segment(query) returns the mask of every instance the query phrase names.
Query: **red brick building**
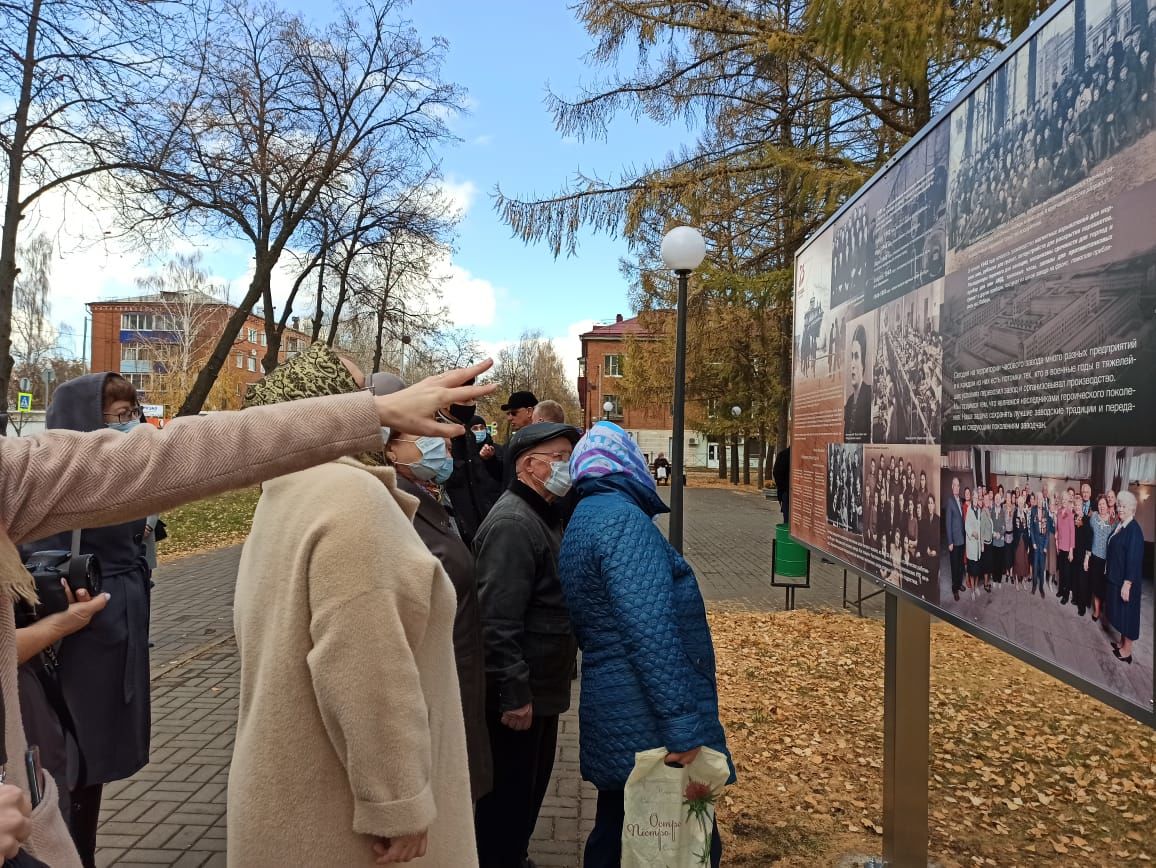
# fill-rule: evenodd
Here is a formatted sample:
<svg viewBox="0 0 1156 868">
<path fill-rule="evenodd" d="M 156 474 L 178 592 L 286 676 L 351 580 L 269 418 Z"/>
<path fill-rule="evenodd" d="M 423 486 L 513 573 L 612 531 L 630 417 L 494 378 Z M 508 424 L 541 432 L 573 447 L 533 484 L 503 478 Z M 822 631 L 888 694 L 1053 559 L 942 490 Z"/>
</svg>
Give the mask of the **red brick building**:
<svg viewBox="0 0 1156 868">
<path fill-rule="evenodd" d="M 673 420 L 672 416 L 673 380 L 671 402 L 633 407 L 621 398 L 621 380 L 626 362 L 626 343 L 628 339 L 647 341 L 656 339 L 636 316 L 628 319 L 619 314 L 613 323 L 598 325 L 580 336 L 582 349 L 579 361 L 578 394 L 583 413 L 583 428 L 587 428 L 600 419 L 607 418 L 624 428 L 638 443 L 650 462 L 661 452 L 670 457 L 672 449 Z M 700 432 L 687 431 L 684 452 L 687 466 L 709 466 L 712 445 Z M 607 414 L 604 407 L 608 401 L 614 408 Z"/>
<path fill-rule="evenodd" d="M 166 417 L 175 413 L 175 406 L 206 359 L 236 308 L 209 295 L 166 292 L 133 297 L 87 303 L 91 318 L 90 371 L 117 371 L 137 387 L 142 403 L 166 405 Z M 264 376 L 261 361 L 267 350 L 263 319 L 250 313 L 231 350 L 206 409 L 231 409 L 239 406 L 246 386 Z M 280 362 L 307 347 L 310 338 L 299 330 L 286 328 L 279 351 Z"/>
</svg>

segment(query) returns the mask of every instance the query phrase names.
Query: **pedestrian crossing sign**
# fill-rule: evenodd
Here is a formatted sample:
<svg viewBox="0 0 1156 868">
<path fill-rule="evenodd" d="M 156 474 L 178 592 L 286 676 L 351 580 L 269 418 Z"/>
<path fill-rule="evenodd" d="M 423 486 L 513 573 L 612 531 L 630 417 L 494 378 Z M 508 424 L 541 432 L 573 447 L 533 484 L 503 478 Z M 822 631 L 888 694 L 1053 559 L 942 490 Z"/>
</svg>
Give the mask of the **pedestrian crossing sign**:
<svg viewBox="0 0 1156 868">
<path fill-rule="evenodd" d="M 28 413 L 32 411 L 32 393 L 24 392 L 20 392 L 18 395 L 18 412 L 23 413 Z"/>
</svg>

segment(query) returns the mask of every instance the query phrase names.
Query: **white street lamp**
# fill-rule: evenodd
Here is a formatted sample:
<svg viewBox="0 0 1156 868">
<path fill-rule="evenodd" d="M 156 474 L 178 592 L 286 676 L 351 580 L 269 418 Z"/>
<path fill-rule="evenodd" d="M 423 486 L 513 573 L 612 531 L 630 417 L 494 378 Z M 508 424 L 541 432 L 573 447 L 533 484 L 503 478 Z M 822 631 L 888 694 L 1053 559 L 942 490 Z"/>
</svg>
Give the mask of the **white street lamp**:
<svg viewBox="0 0 1156 868">
<path fill-rule="evenodd" d="M 741 414 L 743 409 L 739 406 L 736 405 L 731 408 L 732 415 L 737 419 Z"/>
<path fill-rule="evenodd" d="M 661 246 L 661 256 L 665 265 L 677 273 L 683 271 L 690 272 L 699 266 L 705 257 L 706 250 L 704 238 L 696 228 L 685 226 L 672 228 L 664 237 Z"/>
<path fill-rule="evenodd" d="M 613 402 L 608 400 L 603 404 L 603 408 L 605 415 L 605 419 L 608 420 L 610 419 L 610 415 L 613 411 L 615 406 Z"/>
<path fill-rule="evenodd" d="M 706 252 L 705 239 L 696 228 L 678 225 L 667 232 L 662 240 L 661 253 L 664 264 L 676 273 L 678 285 L 673 423 L 671 498 L 671 511 L 668 537 L 672 546 L 681 554 L 683 547 L 683 502 L 685 415 L 686 312 L 689 274 L 702 263 Z"/>
</svg>

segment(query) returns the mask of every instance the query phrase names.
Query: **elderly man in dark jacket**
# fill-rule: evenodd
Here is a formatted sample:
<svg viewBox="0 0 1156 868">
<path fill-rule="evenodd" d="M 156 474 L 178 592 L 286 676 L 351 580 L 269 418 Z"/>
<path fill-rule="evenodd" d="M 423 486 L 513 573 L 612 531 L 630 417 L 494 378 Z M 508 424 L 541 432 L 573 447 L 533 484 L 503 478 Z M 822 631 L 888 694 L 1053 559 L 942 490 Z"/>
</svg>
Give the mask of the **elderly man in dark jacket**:
<svg viewBox="0 0 1156 868">
<path fill-rule="evenodd" d="M 506 459 L 514 464 L 516 479 L 485 518 L 474 540 L 487 669 L 487 715 L 494 766 L 493 790 L 477 805 L 476 828 L 480 868 L 519 868 L 526 863 L 528 847 L 553 768 L 559 715 L 570 707 L 570 676 L 577 649 L 557 568 L 561 539 L 561 522 L 556 503 L 569 492 L 569 458 L 580 433 L 575 428 L 559 423 L 538 423 L 519 430 L 508 444 Z"/>
</svg>

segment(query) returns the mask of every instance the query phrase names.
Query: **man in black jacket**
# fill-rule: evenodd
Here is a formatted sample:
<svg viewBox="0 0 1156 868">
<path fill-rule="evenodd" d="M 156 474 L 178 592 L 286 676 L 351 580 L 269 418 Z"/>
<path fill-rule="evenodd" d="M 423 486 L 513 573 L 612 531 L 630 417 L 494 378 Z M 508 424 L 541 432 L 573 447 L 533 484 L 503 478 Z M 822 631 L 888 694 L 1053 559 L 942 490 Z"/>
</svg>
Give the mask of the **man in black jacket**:
<svg viewBox="0 0 1156 868">
<path fill-rule="evenodd" d="M 519 868 L 527 863 L 528 847 L 553 768 L 559 715 L 570 707 L 571 672 L 577 651 L 557 567 L 562 525 L 556 503 L 570 491 L 569 458 L 580 433 L 573 427 L 556 423 L 538 423 L 519 430 L 507 445 L 506 459 L 514 465 L 516 478 L 479 527 L 474 542 L 486 657 L 488 722 L 494 769 L 493 790 L 477 804 L 476 827 L 480 868 Z"/>
</svg>

